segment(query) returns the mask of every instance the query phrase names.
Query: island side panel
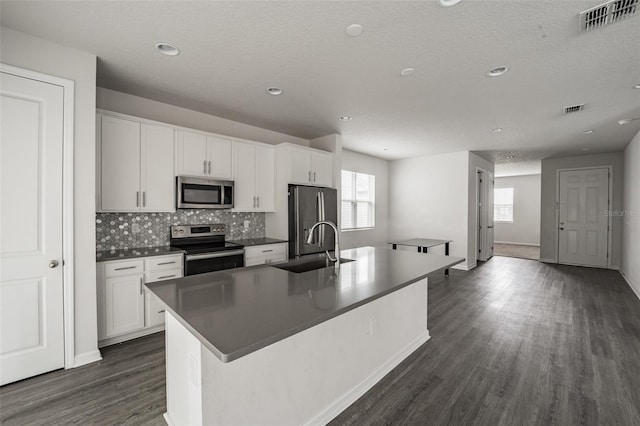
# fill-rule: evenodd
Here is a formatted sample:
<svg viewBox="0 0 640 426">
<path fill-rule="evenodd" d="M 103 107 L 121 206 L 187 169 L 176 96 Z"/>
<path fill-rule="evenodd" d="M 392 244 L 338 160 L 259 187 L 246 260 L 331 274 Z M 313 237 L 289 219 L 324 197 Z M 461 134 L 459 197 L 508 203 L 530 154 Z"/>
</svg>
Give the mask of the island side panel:
<svg viewBox="0 0 640 426">
<path fill-rule="evenodd" d="M 165 317 L 166 370 L 167 412 L 164 417 L 169 426 L 188 425 L 203 425 L 202 418 L 201 354 L 201 342 L 189 331 L 167 310 Z"/>
<path fill-rule="evenodd" d="M 429 338 L 427 326 L 427 280 L 425 279 L 402 289 L 229 363 L 223 363 L 202 345 L 202 423 L 209 424 L 241 425 L 252 424 L 277 424 L 282 425 L 325 424 L 350 405 Z"/>
</svg>

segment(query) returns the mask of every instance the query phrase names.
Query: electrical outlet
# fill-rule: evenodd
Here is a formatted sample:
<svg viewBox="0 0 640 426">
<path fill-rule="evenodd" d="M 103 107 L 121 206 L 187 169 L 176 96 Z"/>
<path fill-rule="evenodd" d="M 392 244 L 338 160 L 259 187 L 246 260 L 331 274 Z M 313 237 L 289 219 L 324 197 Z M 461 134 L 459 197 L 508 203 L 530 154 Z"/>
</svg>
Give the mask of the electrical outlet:
<svg viewBox="0 0 640 426">
<path fill-rule="evenodd" d="M 244 220 L 244 229 L 248 229 L 250 225 L 250 221 L 248 220 Z"/>
<path fill-rule="evenodd" d="M 377 318 L 371 318 L 369 322 L 369 328 L 367 334 L 367 335 L 372 336 L 378 333 L 378 322 Z"/>
</svg>

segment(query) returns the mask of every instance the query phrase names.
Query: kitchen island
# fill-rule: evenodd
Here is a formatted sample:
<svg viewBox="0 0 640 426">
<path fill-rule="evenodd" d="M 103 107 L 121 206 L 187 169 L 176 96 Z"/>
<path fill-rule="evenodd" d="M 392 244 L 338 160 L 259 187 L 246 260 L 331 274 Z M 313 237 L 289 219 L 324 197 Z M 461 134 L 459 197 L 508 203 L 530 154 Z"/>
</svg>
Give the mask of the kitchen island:
<svg viewBox="0 0 640 426">
<path fill-rule="evenodd" d="M 276 267 L 300 270 L 302 265 L 264 265 L 191 276 L 175 280 L 147 284 L 148 289 L 157 296 L 166 309 L 167 393 L 167 423 L 172 424 L 325 424 L 353 402 L 418 347 L 429 339 L 427 324 L 427 275 L 461 262 L 462 258 L 420 254 L 383 248 L 364 247 L 341 251 L 341 257 L 354 261 L 341 264 L 339 269 L 328 267 L 298 273 Z"/>
</svg>

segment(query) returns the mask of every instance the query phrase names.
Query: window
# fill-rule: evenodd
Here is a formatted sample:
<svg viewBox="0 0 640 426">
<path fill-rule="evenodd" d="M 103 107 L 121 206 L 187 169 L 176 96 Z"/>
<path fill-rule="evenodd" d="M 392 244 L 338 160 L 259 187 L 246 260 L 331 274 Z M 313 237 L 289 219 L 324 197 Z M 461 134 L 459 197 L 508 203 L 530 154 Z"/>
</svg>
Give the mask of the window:
<svg viewBox="0 0 640 426">
<path fill-rule="evenodd" d="M 342 173 L 341 230 L 346 230 L 367 228 L 371 228 L 375 226 L 375 176 L 343 170 Z"/>
<path fill-rule="evenodd" d="M 513 222 L 513 188 L 495 188 L 494 191 L 494 222 Z"/>
</svg>

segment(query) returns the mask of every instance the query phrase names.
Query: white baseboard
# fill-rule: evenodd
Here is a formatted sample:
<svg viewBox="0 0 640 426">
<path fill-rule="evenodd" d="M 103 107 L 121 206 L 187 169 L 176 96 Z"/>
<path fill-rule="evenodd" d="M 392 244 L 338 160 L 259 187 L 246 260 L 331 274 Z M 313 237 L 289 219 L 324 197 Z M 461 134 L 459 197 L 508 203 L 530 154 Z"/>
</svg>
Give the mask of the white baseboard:
<svg viewBox="0 0 640 426">
<path fill-rule="evenodd" d="M 555 264 L 558 262 L 554 259 L 544 258 L 540 258 L 539 261 L 545 263 L 551 263 Z"/>
<path fill-rule="evenodd" d="M 166 411 L 163 415 L 163 417 L 168 426 L 173 426 L 175 425 L 169 416 L 167 412 Z"/>
<path fill-rule="evenodd" d="M 96 350 L 88 352 L 83 353 L 75 356 L 74 360 L 74 364 L 72 368 L 80 367 L 80 366 L 88 364 L 102 360 L 100 351 L 96 349 Z"/>
<path fill-rule="evenodd" d="M 620 269 L 619 271 L 624 280 L 625 280 L 638 299 L 640 299 L 640 288 L 638 289 L 635 288 L 632 284 L 628 277 L 624 274 L 623 270 Z"/>
<path fill-rule="evenodd" d="M 611 265 L 608 269 L 620 271 L 621 269 L 621 267 L 617 265 Z"/>
<path fill-rule="evenodd" d="M 369 390 L 387 374 L 419 347 L 431 338 L 427 329 L 427 332 L 416 339 L 390 359 L 355 387 L 335 400 L 321 412 L 305 423 L 307 425 L 326 425 L 328 423 Z"/>
<path fill-rule="evenodd" d="M 540 246 L 539 242 L 538 244 L 534 243 L 516 242 L 504 241 L 495 241 L 494 239 L 494 243 L 505 244 L 523 245 L 528 246 L 533 246 L 538 247 Z"/>
<path fill-rule="evenodd" d="M 123 342 L 158 332 L 164 330 L 164 323 L 159 325 L 142 329 L 134 332 L 112 337 L 99 340 L 98 344 L 99 348 Z"/>
<path fill-rule="evenodd" d="M 478 263 L 474 263 L 470 265 L 466 265 L 466 264 L 461 263 L 451 267 L 450 269 L 455 269 L 459 270 L 468 271 L 476 267 Z"/>
</svg>

